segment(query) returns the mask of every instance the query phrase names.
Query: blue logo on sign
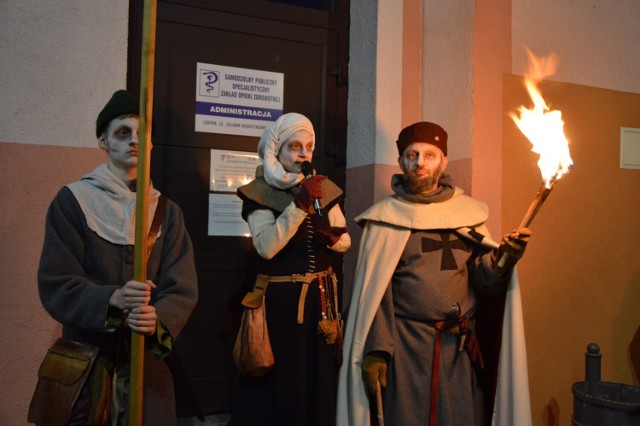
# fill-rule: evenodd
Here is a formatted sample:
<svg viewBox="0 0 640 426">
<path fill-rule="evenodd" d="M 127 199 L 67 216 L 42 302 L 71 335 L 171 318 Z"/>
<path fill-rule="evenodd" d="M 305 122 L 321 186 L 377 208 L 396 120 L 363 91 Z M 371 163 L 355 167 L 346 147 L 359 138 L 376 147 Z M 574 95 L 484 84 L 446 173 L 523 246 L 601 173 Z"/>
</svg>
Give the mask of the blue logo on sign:
<svg viewBox="0 0 640 426">
<path fill-rule="evenodd" d="M 220 80 L 219 71 L 205 70 L 201 70 L 200 78 L 199 91 L 200 96 L 219 97 L 220 91 L 219 78 Z"/>
</svg>

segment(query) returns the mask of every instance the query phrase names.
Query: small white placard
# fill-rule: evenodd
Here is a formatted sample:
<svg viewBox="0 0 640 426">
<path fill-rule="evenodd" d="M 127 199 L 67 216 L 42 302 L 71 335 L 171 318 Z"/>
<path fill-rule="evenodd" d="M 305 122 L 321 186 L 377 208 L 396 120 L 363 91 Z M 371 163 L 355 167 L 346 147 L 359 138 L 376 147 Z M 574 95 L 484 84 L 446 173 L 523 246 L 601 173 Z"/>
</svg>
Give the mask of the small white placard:
<svg viewBox="0 0 640 426">
<path fill-rule="evenodd" d="M 250 232 L 248 225 L 241 217 L 242 201 L 236 194 L 209 194 L 209 213 L 208 236 L 241 236 L 250 237 Z"/>
<path fill-rule="evenodd" d="M 640 169 L 640 128 L 621 127 L 620 148 L 620 167 L 630 169 Z"/>
<path fill-rule="evenodd" d="M 210 191 L 217 192 L 228 192 L 235 193 L 238 187 L 247 184 L 255 178 L 256 167 L 261 164 L 257 153 L 241 151 L 211 149 L 210 174 Z"/>
</svg>

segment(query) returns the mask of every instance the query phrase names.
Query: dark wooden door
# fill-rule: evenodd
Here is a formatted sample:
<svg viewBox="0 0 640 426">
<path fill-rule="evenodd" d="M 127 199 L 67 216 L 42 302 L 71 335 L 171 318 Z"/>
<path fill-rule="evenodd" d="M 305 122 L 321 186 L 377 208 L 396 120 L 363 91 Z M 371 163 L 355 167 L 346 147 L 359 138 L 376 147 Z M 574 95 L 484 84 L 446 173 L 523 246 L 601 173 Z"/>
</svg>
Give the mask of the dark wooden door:
<svg viewBox="0 0 640 426">
<path fill-rule="evenodd" d="M 344 189 L 346 140 L 346 94 L 348 31 L 348 1 L 299 0 L 263 1 L 182 0 L 158 2 L 155 68 L 153 139 L 151 174 L 154 185 L 181 206 L 194 246 L 200 293 L 199 303 L 177 344 L 185 376 L 204 413 L 226 412 L 231 408 L 236 371 L 231 354 L 241 312 L 239 302 L 253 278 L 251 257 L 253 253 L 250 238 L 208 236 L 210 149 L 256 151 L 258 137 L 195 132 L 196 66 L 197 62 L 280 73 L 284 74 L 283 112 L 300 112 L 310 118 L 316 130 L 316 149 L 313 163 L 320 174 L 328 175 Z M 131 6 L 130 46 L 128 88 L 137 93 L 139 89 L 142 2 L 133 0 Z M 187 389 L 178 386 L 176 392 L 179 416 L 193 416 L 195 412 Z"/>
</svg>

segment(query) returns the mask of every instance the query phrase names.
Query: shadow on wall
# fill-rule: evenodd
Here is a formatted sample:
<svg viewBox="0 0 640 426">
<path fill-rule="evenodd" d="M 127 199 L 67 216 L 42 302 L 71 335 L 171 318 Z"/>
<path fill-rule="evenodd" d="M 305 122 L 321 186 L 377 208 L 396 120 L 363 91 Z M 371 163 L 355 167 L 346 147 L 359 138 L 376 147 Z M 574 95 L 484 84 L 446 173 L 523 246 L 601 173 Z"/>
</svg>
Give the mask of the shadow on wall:
<svg viewBox="0 0 640 426">
<path fill-rule="evenodd" d="M 551 398 L 547 406 L 545 411 L 546 411 L 543 415 L 543 426 L 559 426 L 560 424 L 559 417 L 560 419 L 560 410 L 558 402 L 555 398 Z"/>
<path fill-rule="evenodd" d="M 635 373 L 635 377 L 636 385 L 640 384 L 640 327 L 639 325 L 632 340 L 629 347 L 630 360 L 633 367 Z"/>
</svg>

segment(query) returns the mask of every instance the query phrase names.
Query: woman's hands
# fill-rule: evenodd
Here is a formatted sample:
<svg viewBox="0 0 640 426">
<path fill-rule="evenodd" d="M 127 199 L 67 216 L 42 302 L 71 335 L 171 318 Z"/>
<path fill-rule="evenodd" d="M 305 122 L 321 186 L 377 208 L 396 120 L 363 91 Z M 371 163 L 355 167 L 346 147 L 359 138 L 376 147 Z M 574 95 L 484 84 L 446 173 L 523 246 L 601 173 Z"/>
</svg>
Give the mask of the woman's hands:
<svg viewBox="0 0 640 426">
<path fill-rule="evenodd" d="M 341 227 L 331 226 L 324 229 L 319 229 L 315 231 L 314 238 L 317 243 L 323 246 L 331 247 L 337 243 L 343 233 L 349 232 L 347 227 Z"/>
<path fill-rule="evenodd" d="M 323 195 L 322 190 L 322 181 L 327 178 L 326 176 L 314 175 L 309 178 L 304 180 L 301 185 L 300 191 L 293 201 L 297 207 L 306 212 L 307 212 L 309 208 L 316 199 L 321 199 Z"/>
</svg>

